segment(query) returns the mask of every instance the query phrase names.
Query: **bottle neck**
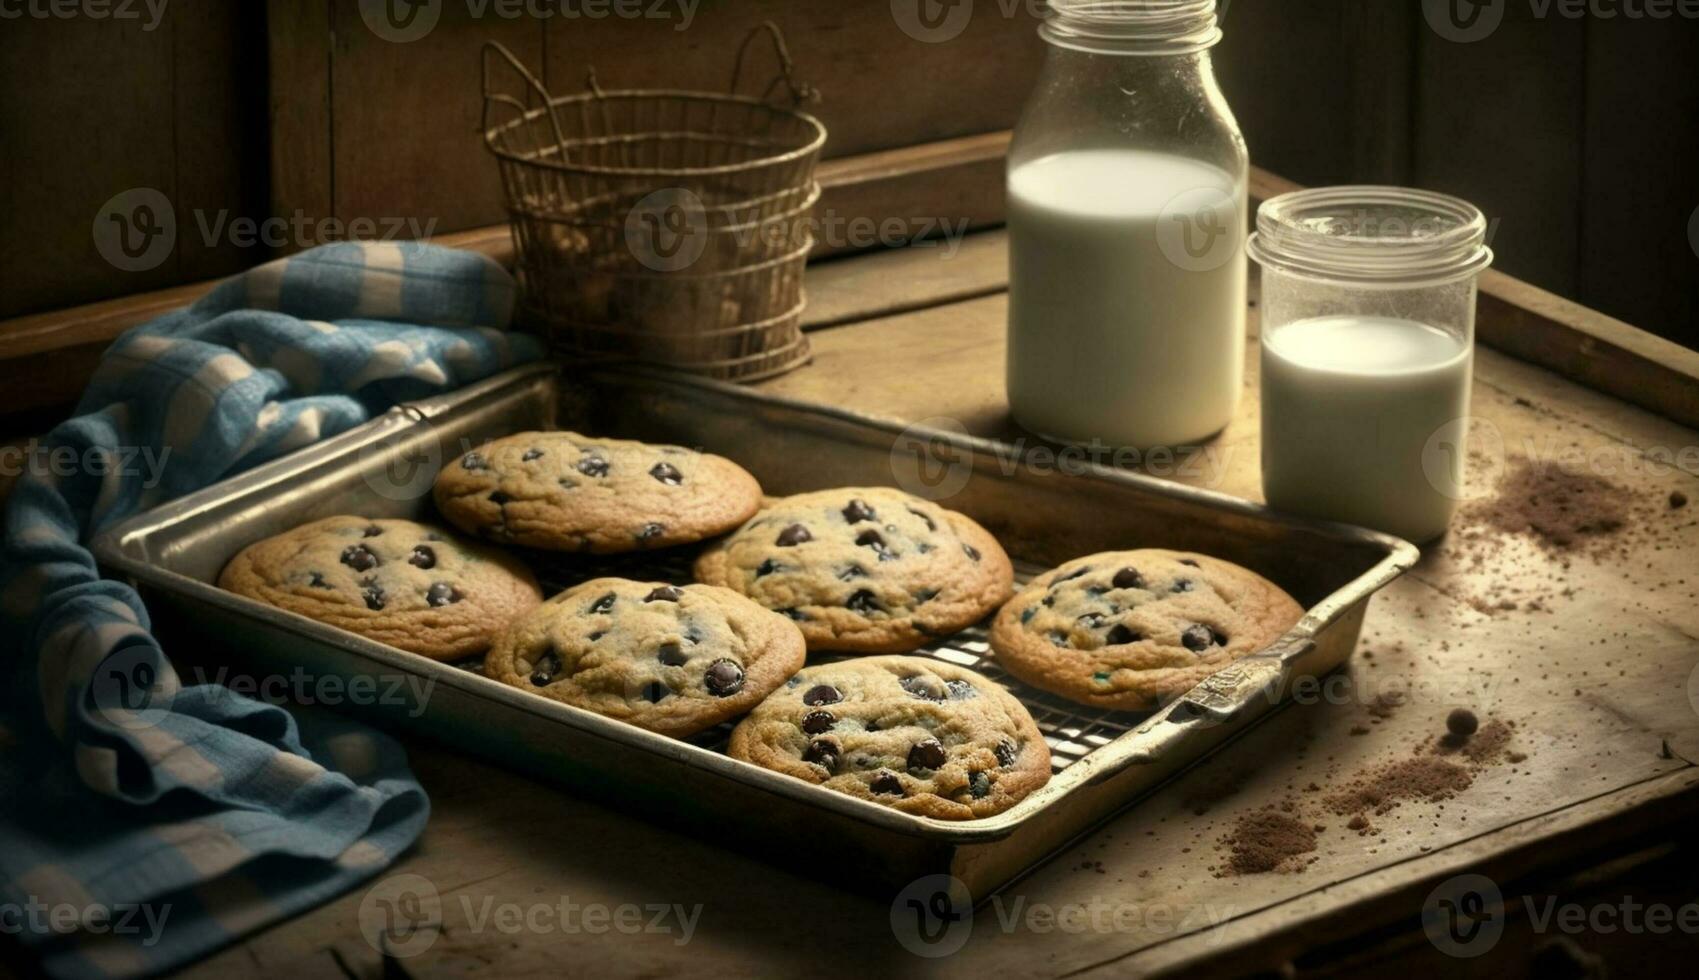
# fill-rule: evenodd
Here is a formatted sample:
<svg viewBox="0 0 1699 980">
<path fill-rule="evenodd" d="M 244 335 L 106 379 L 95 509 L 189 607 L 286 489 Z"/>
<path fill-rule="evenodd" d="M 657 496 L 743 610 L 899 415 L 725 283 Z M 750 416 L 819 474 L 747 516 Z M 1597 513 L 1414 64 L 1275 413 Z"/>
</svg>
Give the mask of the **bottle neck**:
<svg viewBox="0 0 1699 980">
<path fill-rule="evenodd" d="M 1137 56 L 1188 55 L 1206 51 L 1220 41 L 1222 35 L 1217 14 L 1217 0 L 1051 0 L 1051 16 L 1040 26 L 1041 37 L 1056 47 L 1098 54 Z"/>
</svg>

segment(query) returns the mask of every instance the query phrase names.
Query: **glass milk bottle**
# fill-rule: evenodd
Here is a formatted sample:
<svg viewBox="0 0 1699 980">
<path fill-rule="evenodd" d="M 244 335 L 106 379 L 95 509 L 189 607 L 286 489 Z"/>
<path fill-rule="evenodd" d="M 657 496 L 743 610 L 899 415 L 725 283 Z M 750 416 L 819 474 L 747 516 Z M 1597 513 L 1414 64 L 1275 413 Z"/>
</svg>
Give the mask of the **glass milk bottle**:
<svg viewBox="0 0 1699 980">
<path fill-rule="evenodd" d="M 1243 244 L 1247 203 L 1248 156 L 1242 136 L 1215 80 L 1209 51 L 1220 39 L 1215 0 L 1051 0 L 1051 14 L 1039 31 L 1050 45 L 1043 71 L 1016 128 L 1009 154 L 1007 217 L 1010 253 L 1007 383 L 1013 415 L 1024 428 L 1060 442 L 1141 448 L 1195 444 L 1221 431 L 1235 414 L 1243 382 L 1246 272 Z"/>
<path fill-rule="evenodd" d="M 1340 187 L 1294 192 L 1263 203 L 1248 252 L 1261 266 L 1262 469 L 1265 497 L 1276 509 L 1371 527 L 1420 543 L 1443 534 L 1463 494 L 1478 275 L 1492 263 L 1484 215 L 1467 202 L 1440 194 L 1391 187 Z"/>
</svg>

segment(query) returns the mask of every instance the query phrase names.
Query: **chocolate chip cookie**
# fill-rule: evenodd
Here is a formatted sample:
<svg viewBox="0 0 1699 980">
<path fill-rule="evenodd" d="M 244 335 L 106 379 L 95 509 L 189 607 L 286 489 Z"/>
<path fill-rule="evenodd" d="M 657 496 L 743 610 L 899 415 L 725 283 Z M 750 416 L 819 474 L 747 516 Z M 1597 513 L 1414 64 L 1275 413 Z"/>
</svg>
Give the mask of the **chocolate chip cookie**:
<svg viewBox="0 0 1699 980">
<path fill-rule="evenodd" d="M 323 519 L 250 545 L 229 562 L 218 579 L 221 588 L 438 661 L 458 659 L 483 652 L 509 620 L 537 606 L 543 597 L 532 574 L 513 557 L 479 544 L 457 540 L 446 531 L 410 521 L 341 516 Z"/>
<path fill-rule="evenodd" d="M 797 621 L 811 649 L 858 653 L 902 653 L 976 623 L 1009 597 L 1013 580 L 1011 562 L 993 537 L 970 518 L 891 488 L 846 488 L 797 495 L 773 502 L 734 534 L 703 553 L 695 565 L 697 580 L 731 588 Z"/>
<path fill-rule="evenodd" d="M 551 550 L 612 554 L 691 543 L 729 531 L 748 519 L 759 507 L 762 491 L 754 478 L 730 460 L 677 447 L 588 437 L 569 432 L 519 433 L 487 443 L 444 466 L 433 487 L 436 506 L 451 523 L 467 532 L 501 542 Z"/>
<path fill-rule="evenodd" d="M 1035 579 L 996 615 L 990 640 L 999 665 L 1025 683 L 1092 707 L 1150 711 L 1184 692 L 1233 661 L 1261 651 L 1292 627 L 1304 615 L 1301 606 L 1278 587 L 1247 569 L 1208 556 L 1159 550 L 1099 554 L 1072 561 Z"/>
<path fill-rule="evenodd" d="M 676 586 L 607 578 L 589 581 L 557 595 L 504 631 L 485 661 L 486 675 L 505 684 L 673 737 L 686 737 L 748 712 L 803 667 L 806 649 L 799 630 L 789 621 L 728 590 L 702 585 Z"/>
<path fill-rule="evenodd" d="M 1005 811 L 1049 781 L 1050 750 L 1026 709 L 1007 691 L 973 671 L 923 657 L 882 656 L 857 659 L 807 668 L 765 701 L 733 731 L 728 751 L 735 758 L 920 816 L 949 820 L 980 819 Z"/>
</svg>

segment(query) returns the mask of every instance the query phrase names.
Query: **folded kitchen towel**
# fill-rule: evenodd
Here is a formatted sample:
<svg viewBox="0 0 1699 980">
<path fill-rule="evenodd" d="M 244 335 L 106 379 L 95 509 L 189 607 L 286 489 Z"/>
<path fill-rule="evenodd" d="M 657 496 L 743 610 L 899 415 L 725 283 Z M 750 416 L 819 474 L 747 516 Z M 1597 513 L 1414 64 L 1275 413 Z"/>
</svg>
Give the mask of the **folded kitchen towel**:
<svg viewBox="0 0 1699 980">
<path fill-rule="evenodd" d="M 193 305 L 127 332 L 107 351 L 74 417 L 5 461 L 18 473 L 0 527 L 0 898 L 0 945 L 19 941 L 52 975 L 109 977 L 159 973 L 336 895 L 381 870 L 418 837 L 429 803 L 392 739 L 328 714 L 253 701 L 218 685 L 182 686 L 150 631 L 147 610 L 127 585 L 102 580 L 83 541 L 128 515 L 355 426 L 399 402 L 449 390 L 541 355 L 532 338 L 506 333 L 516 286 L 504 269 L 480 255 L 423 244 L 328 245 L 234 276 Z"/>
</svg>

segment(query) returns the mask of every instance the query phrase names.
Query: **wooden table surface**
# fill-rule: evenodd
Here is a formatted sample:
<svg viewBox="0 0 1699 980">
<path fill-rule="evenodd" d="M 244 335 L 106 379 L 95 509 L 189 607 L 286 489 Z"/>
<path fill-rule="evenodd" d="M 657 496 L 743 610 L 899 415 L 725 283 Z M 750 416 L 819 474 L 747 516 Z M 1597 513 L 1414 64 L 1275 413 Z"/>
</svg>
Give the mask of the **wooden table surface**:
<svg viewBox="0 0 1699 980">
<path fill-rule="evenodd" d="M 890 902 L 856 896 L 717 847 L 711 825 L 689 836 L 660 830 L 476 760 L 419 742 L 411 756 L 435 808 L 422 842 L 387 874 L 423 875 L 442 897 L 442 931 L 424 953 L 388 964 L 414 976 L 779 975 L 1116 976 L 1208 962 L 1211 970 L 1275 968 L 1309 947 L 1415 921 L 1432 886 L 1467 868 L 1507 884 L 1551 863 L 1692 818 L 1699 805 L 1699 711 L 1699 507 L 1671 508 L 1672 491 L 1699 499 L 1699 440 L 1693 431 L 1484 348 L 1476 365 L 1475 412 L 1508 453 L 1570 460 L 1629 489 L 1639 503 L 1617 550 L 1558 555 L 1516 535 L 1463 540 L 1467 522 L 1372 604 L 1363 642 L 1334 695 L 1290 706 L 1226 752 L 1144 801 L 1016 884 L 971 920 L 971 938 L 954 956 L 919 958 L 894 939 Z M 1003 397 L 1005 238 L 995 232 L 968 237 L 959 250 L 917 249 L 825 263 L 810 272 L 815 363 L 761 389 L 909 420 L 950 418 L 976 434 L 1017 439 Z M 1300 873 L 1221 876 L 1218 840 L 1241 814 L 1294 797 L 1311 814 L 1310 784 L 1332 786 L 1353 772 L 1412 752 L 1459 705 L 1515 724 L 1511 759 L 1482 767 L 1468 788 L 1448 803 L 1408 803 L 1375 820 L 1379 836 L 1360 836 L 1324 814 L 1314 863 Z M 383 965 L 358 928 L 363 888 L 195 965 L 189 976 L 377 976 Z M 1242 409 L 1189 481 L 1245 497 L 1260 497 L 1255 344 Z M 504 906 L 553 907 L 564 900 L 579 906 L 701 906 L 688 943 L 677 930 L 625 933 L 603 922 L 541 913 L 513 932 L 488 915 Z M 1505 460 L 1487 455 L 1475 486 L 1489 492 Z M 1375 716 L 1374 700 L 1400 691 L 1403 705 Z M 1466 973 L 1491 957 L 1440 967 Z"/>
</svg>

